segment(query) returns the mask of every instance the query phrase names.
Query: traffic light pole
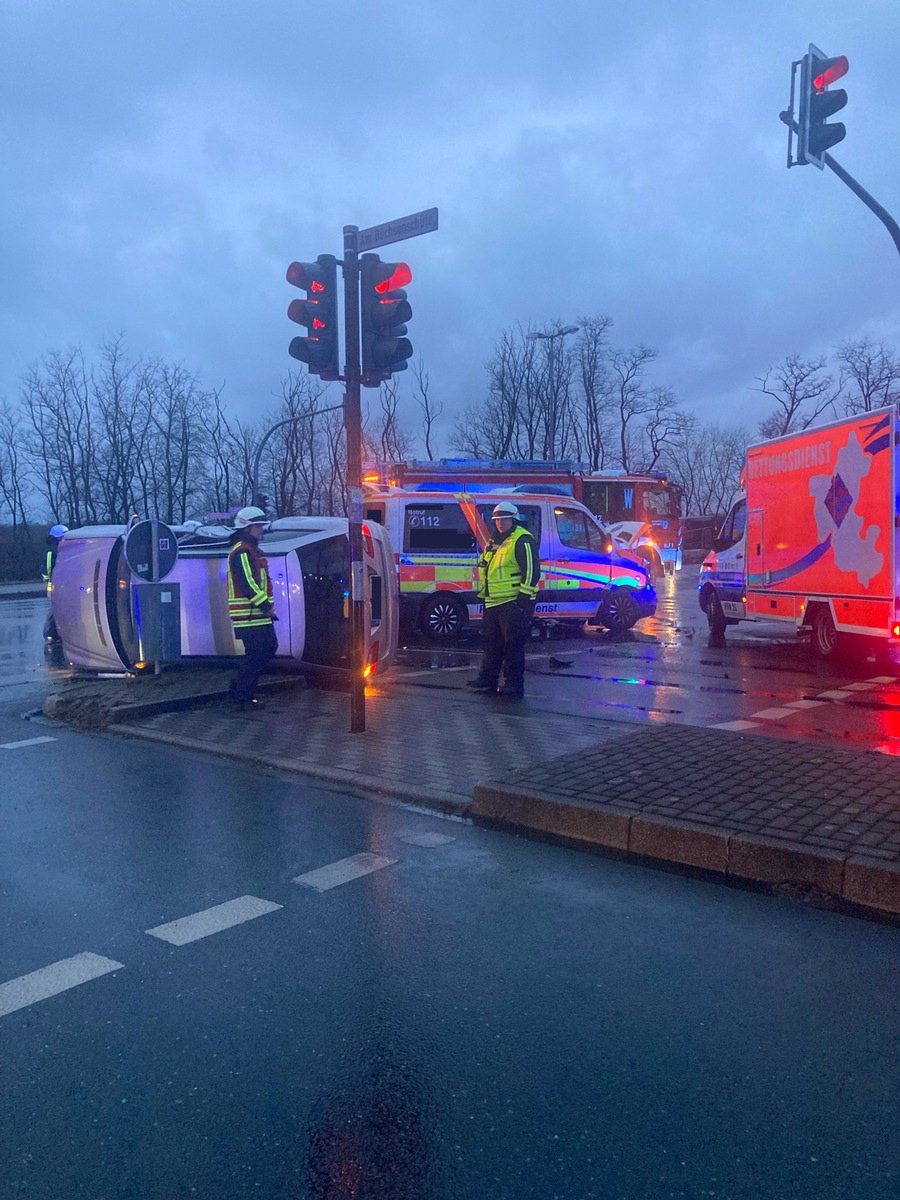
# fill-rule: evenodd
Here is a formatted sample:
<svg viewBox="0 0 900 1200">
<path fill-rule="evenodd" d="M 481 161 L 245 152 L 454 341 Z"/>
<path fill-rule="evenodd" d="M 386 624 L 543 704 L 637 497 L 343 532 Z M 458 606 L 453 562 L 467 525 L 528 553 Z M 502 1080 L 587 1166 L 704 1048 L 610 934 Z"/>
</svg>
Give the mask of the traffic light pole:
<svg viewBox="0 0 900 1200">
<path fill-rule="evenodd" d="M 347 475 L 348 515 L 351 573 L 351 632 L 350 733 L 365 731 L 365 631 L 364 570 L 362 527 L 362 456 L 361 375 L 359 322 L 359 297 L 358 226 L 348 225 L 343 228 L 344 240 L 343 271 L 344 281 L 345 375 L 344 416 L 347 444 Z"/>
<path fill-rule="evenodd" d="M 899 254 L 900 252 L 900 227 L 894 219 L 859 183 L 826 152 L 822 156 L 825 165 L 829 167 L 863 202 L 878 218 L 887 229 Z M 780 114 L 780 119 L 795 133 L 799 134 L 799 129 L 797 123 L 793 121 L 789 111 L 785 111 Z"/>
</svg>

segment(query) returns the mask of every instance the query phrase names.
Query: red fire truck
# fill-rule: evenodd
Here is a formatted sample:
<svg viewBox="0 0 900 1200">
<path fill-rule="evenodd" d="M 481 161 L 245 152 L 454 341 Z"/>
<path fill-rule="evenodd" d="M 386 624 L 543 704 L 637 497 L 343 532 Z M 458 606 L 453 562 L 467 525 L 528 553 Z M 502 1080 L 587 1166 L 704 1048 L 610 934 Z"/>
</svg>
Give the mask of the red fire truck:
<svg viewBox="0 0 900 1200">
<path fill-rule="evenodd" d="M 663 473 L 634 474 L 621 471 L 590 471 L 584 463 L 529 460 L 486 460 L 459 458 L 444 458 L 438 460 L 364 464 L 364 482 L 385 484 L 416 491 L 483 492 L 501 489 L 549 492 L 573 496 L 601 521 L 617 550 L 642 556 L 655 574 L 672 574 L 682 566 L 682 535 L 680 494 L 676 485 Z"/>
</svg>

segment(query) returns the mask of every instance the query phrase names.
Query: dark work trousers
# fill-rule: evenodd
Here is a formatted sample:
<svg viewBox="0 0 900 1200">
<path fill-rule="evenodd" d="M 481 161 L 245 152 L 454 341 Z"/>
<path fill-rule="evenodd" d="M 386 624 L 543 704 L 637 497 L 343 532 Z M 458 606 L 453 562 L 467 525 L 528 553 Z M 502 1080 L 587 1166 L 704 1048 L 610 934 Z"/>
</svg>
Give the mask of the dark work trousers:
<svg viewBox="0 0 900 1200">
<path fill-rule="evenodd" d="M 230 695 L 235 702 L 241 703 L 253 700 L 261 676 L 277 651 L 277 638 L 272 623 L 266 625 L 251 627 L 235 631 L 236 635 L 244 643 L 245 653 L 241 658 L 237 675 L 231 686 Z"/>
<path fill-rule="evenodd" d="M 485 608 L 483 624 L 483 635 L 484 649 L 480 677 L 485 682 L 496 683 L 502 668 L 505 686 L 521 690 L 524 686 L 525 644 L 529 634 L 533 613 L 533 604 L 527 605 L 518 601 Z"/>
</svg>

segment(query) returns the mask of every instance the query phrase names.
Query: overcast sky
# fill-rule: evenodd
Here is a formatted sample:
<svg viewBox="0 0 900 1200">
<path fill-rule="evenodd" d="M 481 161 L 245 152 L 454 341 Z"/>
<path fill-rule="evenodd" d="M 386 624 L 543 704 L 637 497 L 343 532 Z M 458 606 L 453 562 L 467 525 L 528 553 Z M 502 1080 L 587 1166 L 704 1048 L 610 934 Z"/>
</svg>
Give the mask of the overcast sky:
<svg viewBox="0 0 900 1200">
<path fill-rule="evenodd" d="M 344 224 L 364 227 L 437 205 L 441 229 L 381 251 L 413 266 L 411 340 L 449 414 L 485 394 L 484 364 L 503 329 L 607 313 L 617 345 L 645 343 L 660 352 L 652 375 L 704 418 L 727 424 L 752 424 L 767 411 L 753 378 L 791 352 L 811 357 L 864 334 L 900 347 L 900 258 L 886 230 L 831 171 L 785 167 L 787 133 L 777 114 L 787 106 L 791 63 L 813 42 L 829 55 L 848 55 L 846 137 L 833 156 L 900 220 L 900 91 L 897 87 L 898 0 L 730 0 L 646 0 L 628 6 L 595 0 L 418 0 L 252 0 L 3 0 L 0 11 L 4 121 L 0 130 L 0 212 L 4 265 L 0 295 L 0 398 L 16 396 L 19 376 L 48 349 L 80 345 L 91 359 L 104 339 L 121 330 L 131 355 L 157 354 L 195 370 L 207 386 L 222 386 L 231 411 L 246 418 L 277 402 L 294 334 L 285 309 L 298 292 L 284 281 L 288 262 L 341 251 Z"/>
</svg>

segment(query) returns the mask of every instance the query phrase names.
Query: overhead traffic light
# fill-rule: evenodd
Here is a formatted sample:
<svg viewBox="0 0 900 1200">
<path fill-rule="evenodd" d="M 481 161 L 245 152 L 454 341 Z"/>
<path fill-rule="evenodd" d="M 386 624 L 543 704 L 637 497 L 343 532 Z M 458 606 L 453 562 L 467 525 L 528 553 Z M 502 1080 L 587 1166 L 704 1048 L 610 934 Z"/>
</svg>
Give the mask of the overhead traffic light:
<svg viewBox="0 0 900 1200">
<path fill-rule="evenodd" d="M 308 335 L 295 337 L 289 345 L 290 356 L 308 365 L 310 373 L 318 375 L 325 380 L 340 379 L 337 308 L 337 284 L 336 261 L 334 255 L 319 255 L 315 263 L 292 262 L 285 275 L 289 283 L 307 292 L 306 300 L 296 299 L 289 304 L 288 317 L 309 330 Z"/>
<path fill-rule="evenodd" d="M 827 124 L 828 119 L 847 104 L 847 92 L 842 89 L 828 91 L 829 86 L 848 72 L 849 64 L 846 56 L 827 57 L 810 43 L 809 51 L 802 61 L 799 119 L 799 161 L 815 165 L 822 170 L 824 166 L 824 153 L 845 138 L 846 129 L 843 123 Z"/>
<path fill-rule="evenodd" d="M 404 287 L 412 280 L 412 272 L 407 263 L 383 263 L 378 255 L 370 253 L 360 257 L 361 382 L 365 387 L 377 387 L 393 373 L 407 368 L 407 360 L 413 355 L 412 345 L 406 336 L 407 322 L 411 319 L 412 311 Z"/>
</svg>

